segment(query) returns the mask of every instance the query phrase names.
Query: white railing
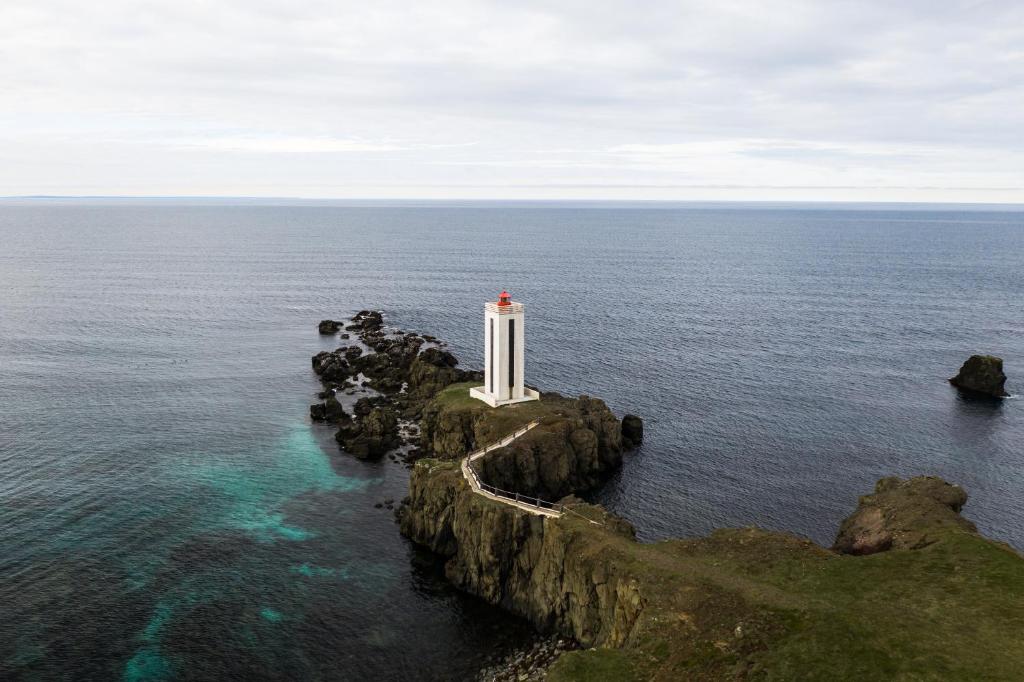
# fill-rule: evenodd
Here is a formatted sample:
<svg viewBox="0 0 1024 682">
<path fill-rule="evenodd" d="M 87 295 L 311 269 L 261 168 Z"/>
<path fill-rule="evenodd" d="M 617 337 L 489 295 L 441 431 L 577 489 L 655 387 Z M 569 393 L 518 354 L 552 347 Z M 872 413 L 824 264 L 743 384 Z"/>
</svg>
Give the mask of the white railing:
<svg viewBox="0 0 1024 682">
<path fill-rule="evenodd" d="M 564 505 L 544 500 L 538 497 L 528 496 L 517 492 L 505 490 L 488 484 L 482 481 L 479 474 L 473 465 L 474 461 L 482 457 L 493 450 L 504 447 L 539 424 L 539 420 L 535 420 L 498 441 L 470 453 L 465 459 L 463 467 L 464 474 L 475 491 L 480 492 L 501 501 L 507 501 L 516 506 L 532 508 L 545 515 L 561 516 L 565 509 Z"/>
</svg>

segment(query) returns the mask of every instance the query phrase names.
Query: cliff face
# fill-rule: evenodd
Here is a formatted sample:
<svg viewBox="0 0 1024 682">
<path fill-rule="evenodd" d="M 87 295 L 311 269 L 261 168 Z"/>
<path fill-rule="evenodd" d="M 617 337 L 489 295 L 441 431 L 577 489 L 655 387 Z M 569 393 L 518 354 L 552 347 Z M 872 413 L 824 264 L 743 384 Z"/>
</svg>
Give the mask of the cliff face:
<svg viewBox="0 0 1024 682">
<path fill-rule="evenodd" d="M 401 531 L 412 540 L 448 558 L 445 575 L 456 586 L 529 619 L 540 628 L 570 634 L 586 646 L 623 646 L 631 642 L 646 601 L 636 577 L 622 568 L 627 559 L 614 546 L 623 539 L 632 541 L 632 527 L 587 505 L 580 505 L 577 513 L 593 516 L 606 525 L 597 527 L 582 518 L 548 519 L 476 496 L 465 483 L 456 464 L 425 460 L 418 462 L 411 476 L 409 500 L 401 515 Z M 605 535 L 611 542 L 598 542 Z"/>
</svg>

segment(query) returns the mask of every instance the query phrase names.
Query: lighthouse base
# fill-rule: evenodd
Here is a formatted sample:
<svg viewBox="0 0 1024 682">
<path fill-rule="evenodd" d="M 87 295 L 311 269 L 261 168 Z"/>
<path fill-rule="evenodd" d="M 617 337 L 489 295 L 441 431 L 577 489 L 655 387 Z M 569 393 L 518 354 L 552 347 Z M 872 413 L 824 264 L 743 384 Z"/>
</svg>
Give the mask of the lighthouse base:
<svg viewBox="0 0 1024 682">
<path fill-rule="evenodd" d="M 470 396 L 486 403 L 492 407 L 496 407 L 538 400 L 540 399 L 540 395 L 538 391 L 528 388 L 524 388 L 524 394 L 522 397 L 499 400 L 494 396 L 486 392 L 484 386 L 474 387 L 469 389 Z"/>
</svg>

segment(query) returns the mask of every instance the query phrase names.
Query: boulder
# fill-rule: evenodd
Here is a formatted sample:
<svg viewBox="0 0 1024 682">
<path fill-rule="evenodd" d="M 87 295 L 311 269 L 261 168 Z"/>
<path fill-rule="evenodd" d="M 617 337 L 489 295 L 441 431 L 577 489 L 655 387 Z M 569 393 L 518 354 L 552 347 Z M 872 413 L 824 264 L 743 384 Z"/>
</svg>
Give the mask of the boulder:
<svg viewBox="0 0 1024 682">
<path fill-rule="evenodd" d="M 331 392 L 322 403 L 315 403 L 310 406 L 310 416 L 315 421 L 341 422 L 350 420 L 351 418 L 338 401 L 335 395 Z"/>
<path fill-rule="evenodd" d="M 640 416 L 628 414 L 623 417 L 621 425 L 622 443 L 623 447 L 627 449 L 631 449 L 639 446 L 643 440 L 643 422 Z"/>
<path fill-rule="evenodd" d="M 315 373 L 318 374 L 323 382 L 329 382 L 340 383 L 345 381 L 351 373 L 351 369 L 348 362 L 342 355 L 337 352 L 331 352 L 325 351 L 319 353 L 312 357 L 312 367 Z"/>
<path fill-rule="evenodd" d="M 861 497 L 857 510 L 842 523 L 833 547 L 835 551 L 846 554 L 867 555 L 894 549 L 918 549 L 933 543 L 943 533 L 951 529 L 976 532 L 975 526 L 958 514 L 968 499 L 964 489 L 936 477 L 920 476 L 905 481 L 895 477 L 882 478 L 876 485 L 874 494 Z"/>
<path fill-rule="evenodd" d="M 320 334 L 329 335 L 337 333 L 341 330 L 342 323 L 329 319 L 321 320 L 318 326 L 318 330 Z"/>
<path fill-rule="evenodd" d="M 972 355 L 962 366 L 958 374 L 949 380 L 954 386 L 968 392 L 1000 398 L 1010 395 L 1004 389 L 1006 377 L 1003 371 L 1003 362 L 1001 358 L 988 355 Z"/>
</svg>

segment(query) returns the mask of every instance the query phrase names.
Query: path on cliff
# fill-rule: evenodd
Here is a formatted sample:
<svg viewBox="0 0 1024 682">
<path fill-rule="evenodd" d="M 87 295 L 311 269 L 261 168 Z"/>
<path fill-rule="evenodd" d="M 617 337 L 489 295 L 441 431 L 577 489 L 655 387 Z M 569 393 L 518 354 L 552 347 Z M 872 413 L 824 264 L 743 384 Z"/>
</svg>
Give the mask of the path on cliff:
<svg viewBox="0 0 1024 682">
<path fill-rule="evenodd" d="M 538 425 L 540 420 L 534 420 L 511 434 L 485 447 L 472 452 L 464 458 L 461 465 L 462 473 L 475 493 L 504 504 L 510 505 L 534 514 L 556 518 L 562 516 L 564 509 L 559 504 L 509 491 L 503 490 L 482 482 L 472 463 L 493 450 L 506 446 Z"/>
</svg>

